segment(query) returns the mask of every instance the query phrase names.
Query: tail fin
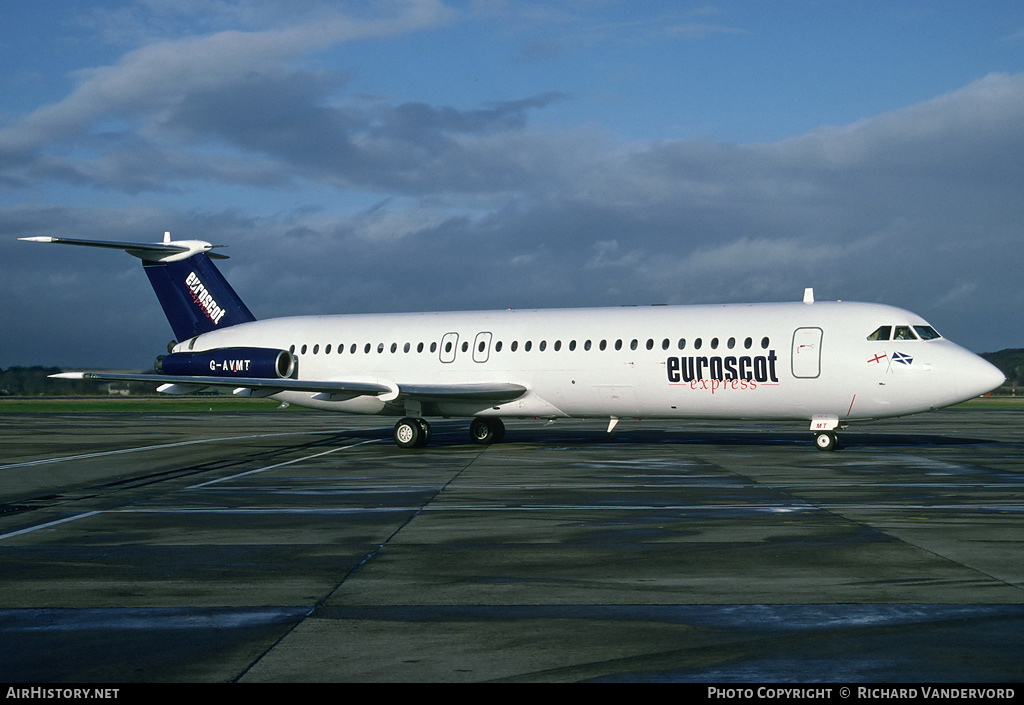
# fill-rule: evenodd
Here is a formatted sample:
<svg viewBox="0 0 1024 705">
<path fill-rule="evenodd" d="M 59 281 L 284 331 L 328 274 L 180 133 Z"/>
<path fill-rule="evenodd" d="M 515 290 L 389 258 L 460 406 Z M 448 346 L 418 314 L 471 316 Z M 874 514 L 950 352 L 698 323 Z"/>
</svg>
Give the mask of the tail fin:
<svg viewBox="0 0 1024 705">
<path fill-rule="evenodd" d="M 203 333 L 256 319 L 217 268 L 211 258 L 225 259 L 226 256 L 211 252 L 215 246 L 203 241 L 170 241 L 170 233 L 165 233 L 164 243 L 154 244 L 114 242 L 45 237 L 21 238 L 28 241 L 120 249 L 143 260 L 143 265 L 177 340 L 182 341 Z"/>
</svg>

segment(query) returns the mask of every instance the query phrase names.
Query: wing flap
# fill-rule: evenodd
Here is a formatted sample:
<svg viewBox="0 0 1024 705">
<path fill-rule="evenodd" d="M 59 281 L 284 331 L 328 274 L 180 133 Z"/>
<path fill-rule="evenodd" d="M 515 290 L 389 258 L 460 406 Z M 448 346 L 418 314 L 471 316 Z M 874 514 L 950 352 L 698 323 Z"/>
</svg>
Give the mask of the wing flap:
<svg viewBox="0 0 1024 705">
<path fill-rule="evenodd" d="M 525 386 L 509 383 L 474 383 L 476 384 L 431 385 L 399 384 L 400 395 L 414 400 L 430 402 L 476 402 L 503 403 L 519 398 L 528 391 Z"/>
</svg>

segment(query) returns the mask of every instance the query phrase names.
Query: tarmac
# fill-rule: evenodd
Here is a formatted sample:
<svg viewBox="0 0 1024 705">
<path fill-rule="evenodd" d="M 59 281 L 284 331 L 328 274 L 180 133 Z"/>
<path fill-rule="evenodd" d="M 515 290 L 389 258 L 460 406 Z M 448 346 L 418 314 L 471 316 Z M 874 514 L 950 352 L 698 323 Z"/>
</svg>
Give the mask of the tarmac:
<svg viewBox="0 0 1024 705">
<path fill-rule="evenodd" d="M 603 421 L 508 421 L 506 442 L 488 447 L 470 444 L 466 421 L 436 421 L 430 447 L 403 451 L 390 441 L 391 420 L 302 411 L 0 414 L 0 681 L 21 683 L 626 681 L 669 682 L 1022 682 L 1024 676 L 1024 410 L 956 408 L 905 419 L 859 425 L 841 435 L 842 450 L 820 453 L 803 427 L 745 422 L 623 422 L 609 435 Z"/>
</svg>

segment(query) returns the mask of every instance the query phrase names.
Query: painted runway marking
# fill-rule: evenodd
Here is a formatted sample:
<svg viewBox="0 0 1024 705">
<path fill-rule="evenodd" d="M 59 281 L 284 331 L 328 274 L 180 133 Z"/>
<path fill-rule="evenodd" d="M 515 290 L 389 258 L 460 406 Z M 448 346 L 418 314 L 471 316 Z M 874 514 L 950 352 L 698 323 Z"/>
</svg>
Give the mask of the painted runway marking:
<svg viewBox="0 0 1024 705">
<path fill-rule="evenodd" d="M 326 451 L 298 458 L 257 469 L 250 470 L 187 487 L 190 490 L 203 488 L 218 483 L 282 467 L 306 460 L 324 456 L 339 451 L 349 449 L 368 444 L 376 443 L 380 442 L 380 439 L 372 439 L 350 445 L 331 449 Z"/>
<path fill-rule="evenodd" d="M 284 433 L 271 433 L 203 439 L 145 446 L 115 450 L 58 457 L 5 465 L 0 465 L 0 470 L 28 467 L 46 464 L 95 458 L 116 455 L 157 450 L 200 444 L 251 439 L 278 437 L 297 435 L 325 435 L 343 433 L 350 429 L 338 429 L 336 430 L 288 432 Z"/>
<path fill-rule="evenodd" d="M 329 450 L 229 476 L 192 486 L 186 489 L 199 489 L 216 483 L 289 465 L 306 460 L 323 456 L 339 451 L 373 443 L 378 443 L 382 439 L 372 439 L 346 446 L 335 448 Z M 108 512 L 98 511 L 92 511 L 37 525 L 0 535 L 1 540 L 29 533 L 46 528 Z M 227 439 L 208 439 L 199 441 L 194 441 L 141 448 L 84 455 L 25 464 L 21 466 L 47 462 L 87 457 L 92 457 L 145 450 L 161 447 L 172 447 Z M 308 431 L 295 434 L 262 434 L 254 436 L 245 436 L 236 438 L 248 438 L 290 435 L 308 435 Z M 113 513 L 126 510 L 109 510 Z M 179 511 L 203 511 L 201 510 L 175 510 Z M 17 466 L 3 466 L 1 469 Z M 215 510 L 221 512 L 226 510 Z"/>
<path fill-rule="evenodd" d="M 0 540 L 32 532 L 84 518 L 90 517 L 102 513 L 99 511 L 90 511 L 84 513 L 34 526 L 0 535 Z"/>
</svg>

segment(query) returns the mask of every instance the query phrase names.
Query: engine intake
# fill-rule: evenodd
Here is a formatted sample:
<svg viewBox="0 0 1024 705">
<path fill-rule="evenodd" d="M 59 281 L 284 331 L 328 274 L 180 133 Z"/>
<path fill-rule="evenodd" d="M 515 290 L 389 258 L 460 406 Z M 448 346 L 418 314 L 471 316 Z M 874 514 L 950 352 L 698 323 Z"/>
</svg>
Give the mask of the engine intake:
<svg viewBox="0 0 1024 705">
<path fill-rule="evenodd" d="M 296 361 L 294 355 L 288 351 L 262 348 L 236 347 L 216 349 L 198 352 L 181 352 L 158 356 L 155 363 L 155 368 L 158 372 L 169 375 L 268 378 L 289 378 L 295 370 Z"/>
</svg>

